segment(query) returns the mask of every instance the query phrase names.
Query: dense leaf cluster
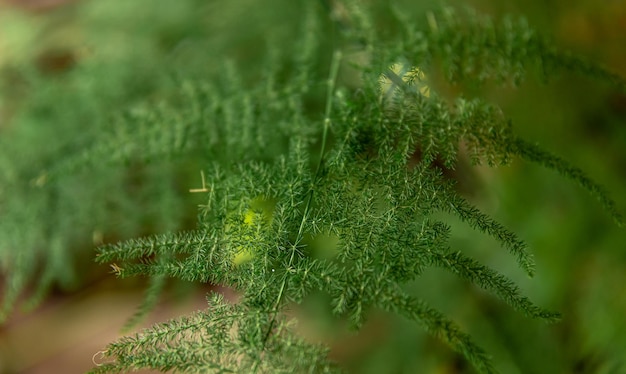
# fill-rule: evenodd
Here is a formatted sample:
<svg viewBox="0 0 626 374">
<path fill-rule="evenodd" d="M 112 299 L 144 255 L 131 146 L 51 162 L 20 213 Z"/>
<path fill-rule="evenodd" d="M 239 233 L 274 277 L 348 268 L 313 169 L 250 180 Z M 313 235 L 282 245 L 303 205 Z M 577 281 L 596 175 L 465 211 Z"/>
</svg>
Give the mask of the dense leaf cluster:
<svg viewBox="0 0 626 374">
<path fill-rule="evenodd" d="M 590 191 L 619 220 L 613 201 L 582 172 L 559 158 L 516 136 L 511 124 L 499 108 L 480 99 L 452 98 L 421 89 L 440 66 L 447 81 L 521 81 L 528 69 L 575 70 L 624 87 L 624 81 L 587 62 L 557 51 L 522 22 L 506 19 L 501 25 L 473 14 L 445 9 L 417 21 L 392 8 L 389 12 L 402 30 L 392 36 L 379 36 L 374 18 L 364 7 L 352 2 L 323 2 L 328 7 L 308 6 L 297 9 L 298 26 L 284 34 L 269 35 L 257 72 L 242 71 L 235 59 L 226 59 L 200 79 L 190 66 L 190 72 L 176 71 L 173 86 L 156 101 L 147 100 L 113 116 L 115 124 L 51 156 L 42 154 L 40 175 L 16 162 L 17 151 L 0 153 L 0 161 L 7 167 L 0 192 L 0 212 L 3 218 L 0 260 L 9 280 L 4 302 L 9 307 L 34 273 L 34 260 L 46 247 L 44 284 L 64 275 L 67 239 L 55 237 L 59 225 L 73 225 L 78 216 L 65 217 L 73 207 L 55 205 L 77 203 L 76 213 L 89 214 L 84 201 L 96 197 L 110 199 L 111 182 L 103 182 L 90 169 L 124 179 L 124 165 L 164 165 L 170 168 L 149 169 L 150 203 L 161 206 L 156 214 L 173 215 L 183 201 L 169 191 L 178 167 L 175 160 L 188 160 L 202 169 L 202 202 L 195 230 L 149 236 L 98 247 L 97 262 L 110 263 L 119 277 L 149 276 L 154 278 L 145 303 L 135 318 L 150 310 L 166 278 L 223 285 L 237 290 L 243 297 L 234 305 L 214 297 L 205 311 L 162 324 L 109 345 L 103 353 L 104 363 L 93 372 L 114 372 L 142 368 L 199 372 L 325 372 L 339 369 L 326 361 L 327 349 L 298 337 L 289 309 L 314 294 L 327 295 L 333 313 L 359 328 L 373 308 L 395 313 L 415 322 L 465 356 L 479 372 L 494 372 L 487 354 L 450 319 L 405 289 L 428 267 L 440 267 L 489 292 L 527 316 L 553 322 L 559 316 L 533 304 L 510 279 L 449 245 L 450 227 L 436 215 L 447 212 L 497 240 L 530 276 L 534 270 L 534 261 L 520 238 L 463 198 L 438 164 L 453 168 L 460 154 L 468 154 L 474 162 L 501 166 L 517 156 L 556 170 Z M 32 222 L 38 213 L 13 204 L 8 192 L 27 187 L 32 209 L 55 209 L 61 218 L 52 225 Z M 389 67 L 398 63 L 427 73 L 419 81 Z M 71 183 L 88 183 L 91 190 L 77 197 Z M 22 228 L 27 226 L 39 233 L 27 240 Z M 182 65 L 166 60 L 165 67 Z"/>
</svg>

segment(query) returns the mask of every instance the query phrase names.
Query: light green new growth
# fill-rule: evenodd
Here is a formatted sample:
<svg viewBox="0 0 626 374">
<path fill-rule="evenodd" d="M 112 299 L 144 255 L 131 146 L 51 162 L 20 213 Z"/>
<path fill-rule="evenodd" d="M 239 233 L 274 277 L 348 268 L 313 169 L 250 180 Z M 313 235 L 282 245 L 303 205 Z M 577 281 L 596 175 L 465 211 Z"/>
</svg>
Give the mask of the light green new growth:
<svg viewBox="0 0 626 374">
<path fill-rule="evenodd" d="M 548 78 L 558 71 L 569 70 L 624 88 L 626 81 L 584 60 L 558 51 L 522 22 L 508 18 L 499 23 L 470 12 L 458 12 L 448 8 L 424 16 L 406 17 L 395 7 L 387 10 L 398 30 L 387 35 L 376 28 L 375 14 L 355 1 L 287 5 L 290 24 L 267 36 L 263 48 L 249 52 L 258 63 L 253 70 L 241 68 L 239 59 L 215 58 L 206 48 L 246 55 L 232 46 L 239 40 L 206 42 L 188 36 L 157 64 L 174 78 L 150 91 L 154 97 L 137 101 L 127 109 L 107 117 L 111 126 L 99 125 L 96 132 L 40 157 L 36 169 L 18 161 L 2 139 L 0 164 L 8 168 L 1 178 L 0 203 L 0 263 L 8 278 L 1 318 L 5 317 L 36 272 L 37 257 L 45 268 L 41 290 L 65 278 L 71 244 L 79 217 L 89 217 L 91 204 L 74 203 L 100 200 L 116 209 L 97 209 L 81 228 L 109 228 L 108 222 L 137 208 L 154 205 L 153 226 L 164 233 L 99 246 L 96 261 L 111 265 L 118 277 L 153 276 L 144 304 L 128 325 L 134 324 L 154 306 L 167 278 L 222 285 L 236 290 L 243 297 L 234 305 L 217 296 L 212 297 L 206 310 L 152 327 L 108 345 L 99 358 L 94 373 L 119 372 L 143 368 L 192 372 L 334 372 L 342 369 L 327 359 L 328 349 L 299 336 L 290 308 L 314 294 L 327 294 L 333 313 L 359 328 L 374 309 L 392 312 L 414 322 L 464 356 L 480 373 L 496 372 L 487 354 L 449 318 L 406 290 L 406 285 L 430 267 L 441 268 L 491 293 L 522 314 L 552 322 L 560 317 L 525 298 L 511 279 L 449 245 L 450 226 L 434 217 L 441 212 L 454 215 L 477 231 L 493 237 L 531 277 L 536 264 L 521 238 L 462 197 L 437 164 L 454 167 L 461 152 L 467 152 L 473 161 L 497 167 L 519 157 L 557 171 L 587 189 L 619 223 L 621 219 L 612 199 L 580 170 L 517 136 L 501 109 L 481 99 L 445 98 L 429 85 L 428 76 L 440 69 L 448 81 L 480 85 L 487 81 L 520 84 L 528 71 L 537 70 Z M 203 171 L 203 186 L 192 195 L 203 197 L 195 230 L 176 232 L 184 218 L 180 207 L 191 202 L 175 194 L 174 181 L 196 174 Z M 118 186 L 131 183 L 125 169 L 145 174 L 144 183 L 154 187 L 146 204 Z M 76 216 L 51 223 L 36 221 L 39 213 L 57 203 L 60 212 L 74 209 Z M 272 212 L 262 212 L 268 219 L 246 218 L 255 201 L 271 202 Z M 22 187 L 30 200 L 29 211 L 11 196 Z M 261 14 L 258 28 L 273 21 L 271 15 Z M 219 66 L 210 68 L 196 65 L 201 57 Z M 394 63 L 406 66 L 414 75 L 393 70 Z M 81 195 L 75 196 L 76 186 L 90 186 Z M 132 221 L 139 225 L 148 218 L 134 215 Z M 249 253 L 245 261 L 234 260 L 244 250 Z M 141 231 L 128 229 L 131 236 Z"/>
</svg>

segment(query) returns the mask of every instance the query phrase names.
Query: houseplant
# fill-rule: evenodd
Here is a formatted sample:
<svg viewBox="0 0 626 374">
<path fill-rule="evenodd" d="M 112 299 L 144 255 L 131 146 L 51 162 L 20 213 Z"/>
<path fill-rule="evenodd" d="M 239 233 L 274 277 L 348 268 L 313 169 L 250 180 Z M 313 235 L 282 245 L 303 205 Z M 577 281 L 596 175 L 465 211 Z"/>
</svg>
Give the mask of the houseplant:
<svg viewBox="0 0 626 374">
<path fill-rule="evenodd" d="M 582 73 L 624 91 L 624 80 L 584 59 L 559 50 L 520 19 L 492 20 L 472 12 L 449 8 L 420 13 L 375 2 L 367 6 L 356 2 L 282 2 L 267 10 L 247 2 L 224 8 L 191 1 L 156 9 L 140 2 L 131 4 L 94 2 L 78 5 L 82 16 L 81 33 L 60 49 L 52 34 L 44 52 L 24 50 L 23 56 L 68 56 L 69 70 L 49 75 L 51 63 L 10 66 L 4 85 L 22 85 L 26 100 L 6 96 L 15 111 L 2 139 L 2 249 L 2 264 L 6 277 L 4 317 L 33 278 L 38 286 L 30 302 L 36 304 L 53 284 L 72 284 L 72 260 L 91 238 L 106 242 L 98 247 L 96 261 L 108 265 L 119 276 L 148 276 L 152 284 L 136 318 L 149 311 L 168 278 L 227 286 L 241 294 L 237 304 L 211 295 L 208 310 L 174 320 L 109 345 L 98 358 L 95 372 L 122 371 L 143 367 L 166 370 L 262 372 L 331 371 L 342 368 L 328 361 L 328 349 L 293 326 L 295 320 L 313 324 L 317 316 L 298 311 L 298 305 L 320 305 L 330 323 L 359 329 L 373 309 L 403 317 L 445 341 L 481 373 L 495 371 L 485 352 L 449 318 L 415 295 L 411 284 L 429 268 L 441 268 L 489 292 L 526 316 L 554 322 L 559 314 L 537 307 L 505 276 L 450 245 L 451 220 L 459 220 L 494 239 L 513 256 L 528 275 L 534 275 L 534 263 L 522 239 L 468 201 L 459 190 L 459 176 L 451 171 L 469 163 L 501 166 L 518 157 L 554 169 L 589 191 L 621 225 L 621 215 L 603 189 L 577 168 L 517 135 L 502 110 L 479 95 L 485 84 L 520 85 L 527 75 L 548 79 L 560 70 Z M 189 224 L 193 201 L 199 195 L 202 199 L 195 224 Z M 148 12 L 139 23 L 130 15 Z M 248 29 L 241 30 L 241 19 L 250 20 Z"/>
</svg>

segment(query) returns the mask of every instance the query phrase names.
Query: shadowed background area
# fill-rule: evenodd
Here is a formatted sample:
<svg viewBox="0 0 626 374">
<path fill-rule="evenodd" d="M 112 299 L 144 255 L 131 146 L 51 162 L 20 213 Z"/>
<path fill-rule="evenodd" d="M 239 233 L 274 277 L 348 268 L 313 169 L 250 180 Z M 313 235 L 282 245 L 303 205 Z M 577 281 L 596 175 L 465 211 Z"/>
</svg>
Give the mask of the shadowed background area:
<svg viewBox="0 0 626 374">
<path fill-rule="evenodd" d="M 496 367 L 504 373 L 618 373 L 626 371 L 626 253 L 626 235 L 584 191 L 553 172 L 518 160 L 509 166 L 495 169 L 459 164 L 452 174 L 466 197 L 524 238 L 537 258 L 536 277 L 529 279 L 495 241 L 480 235 L 462 223 L 453 221 L 452 245 L 510 276 L 535 303 L 563 314 L 563 321 L 552 326 L 520 316 L 500 301 L 446 273 L 430 269 L 412 285 L 415 293 L 452 317 L 493 356 Z M 88 7 L 78 0 L 0 0 L 0 136 L 38 122 L 39 140 L 54 136 L 55 132 L 79 131 L 68 123 L 102 127 L 116 108 L 168 96 L 173 82 L 158 70 L 166 63 L 179 64 L 198 74 L 217 69 L 212 51 L 194 49 L 198 40 L 209 39 L 255 73 L 255 58 L 261 47 L 241 29 L 249 27 L 261 33 L 280 32 L 281 24 L 268 22 L 272 17 L 252 19 L 260 2 L 245 0 L 224 4 L 208 1 L 126 1 L 91 0 Z M 76 188 L 78 205 L 106 206 L 108 216 L 85 217 L 90 229 L 67 239 L 74 255 L 67 263 L 67 278 L 51 279 L 43 304 L 29 309 L 30 295 L 18 300 L 19 307 L 0 328 L 0 373 L 68 373 L 89 371 L 96 353 L 122 334 L 121 330 L 142 300 L 147 281 L 140 279 L 116 280 L 109 267 L 93 263 L 93 246 L 147 234 L 193 228 L 200 197 L 188 191 L 199 186 L 198 164 L 174 159 L 166 167 L 174 195 L 151 185 L 164 170 L 130 164 L 128 175 L 115 176 L 133 199 L 80 202 L 80 188 Z M 577 76 L 565 74 L 544 85 L 531 77 L 520 88 L 487 87 L 470 93 L 484 95 L 502 107 L 518 134 L 549 149 L 586 171 L 615 197 L 622 212 L 626 211 L 626 94 Z M 443 344 L 402 319 L 374 312 L 358 337 L 345 330 L 330 339 L 332 324 L 301 327 L 304 335 L 331 341 L 331 356 L 354 373 L 468 373 L 473 371 L 463 359 Z M 495 17 L 510 14 L 526 16 L 530 25 L 554 39 L 557 45 L 584 55 L 626 78 L 626 1 L 502 1 L 472 0 L 471 7 Z M 135 329 L 206 307 L 205 293 L 213 288 L 171 282 L 153 312 Z M 398 0 L 397 5 L 427 10 L 438 2 Z M 280 0 L 263 6 L 262 13 L 289 13 Z M 295 313 L 315 313 L 317 307 L 314 300 Z M 97 55 L 87 47 L 95 42 L 100 48 Z M 46 273 L 36 265 L 32 271 L 45 278 Z M 20 144 L 24 156 L 36 152 Z M 154 209 L 150 202 L 157 199 L 162 203 Z M 46 183 L 44 174 L 33 185 Z"/>
</svg>

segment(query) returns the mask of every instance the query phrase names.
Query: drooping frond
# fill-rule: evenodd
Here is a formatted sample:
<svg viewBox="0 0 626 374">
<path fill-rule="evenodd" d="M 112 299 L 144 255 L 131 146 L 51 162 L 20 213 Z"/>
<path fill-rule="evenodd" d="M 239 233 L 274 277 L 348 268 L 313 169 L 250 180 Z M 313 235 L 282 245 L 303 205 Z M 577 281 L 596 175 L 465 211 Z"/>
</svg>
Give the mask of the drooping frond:
<svg viewBox="0 0 626 374">
<path fill-rule="evenodd" d="M 517 310 L 530 317 L 543 319 L 552 322 L 557 321 L 560 317 L 559 313 L 550 312 L 536 306 L 525 297 L 521 295 L 519 290 L 513 281 L 474 260 L 463 255 L 460 251 L 455 253 L 434 251 L 431 258 L 434 265 L 451 271 L 459 276 L 460 278 L 468 280 L 493 293 Z"/>
<path fill-rule="evenodd" d="M 127 321 L 122 330 L 123 332 L 127 332 L 138 324 L 155 308 L 159 301 L 159 297 L 163 292 L 167 279 L 164 274 L 161 274 L 150 277 L 149 284 L 145 291 L 145 295 L 141 303 L 137 308 L 134 314 Z"/>
<path fill-rule="evenodd" d="M 434 309 L 423 301 L 407 295 L 401 292 L 395 292 L 381 299 L 380 307 L 399 314 L 424 326 L 429 333 L 441 339 L 447 343 L 456 351 L 460 353 L 470 361 L 476 370 L 482 373 L 495 373 L 496 371 L 488 354 L 474 343 L 469 335 L 461 331 L 457 325 L 448 319 L 440 312 Z"/>
<path fill-rule="evenodd" d="M 537 163 L 554 170 L 578 184 L 587 191 L 600 202 L 603 207 L 613 218 L 616 223 L 620 226 L 624 225 L 622 214 L 618 211 L 615 201 L 610 197 L 603 187 L 598 184 L 591 179 L 580 169 L 570 164 L 561 158 L 541 148 L 537 145 L 521 139 L 517 139 L 515 143 L 511 146 L 521 158 Z"/>
</svg>

